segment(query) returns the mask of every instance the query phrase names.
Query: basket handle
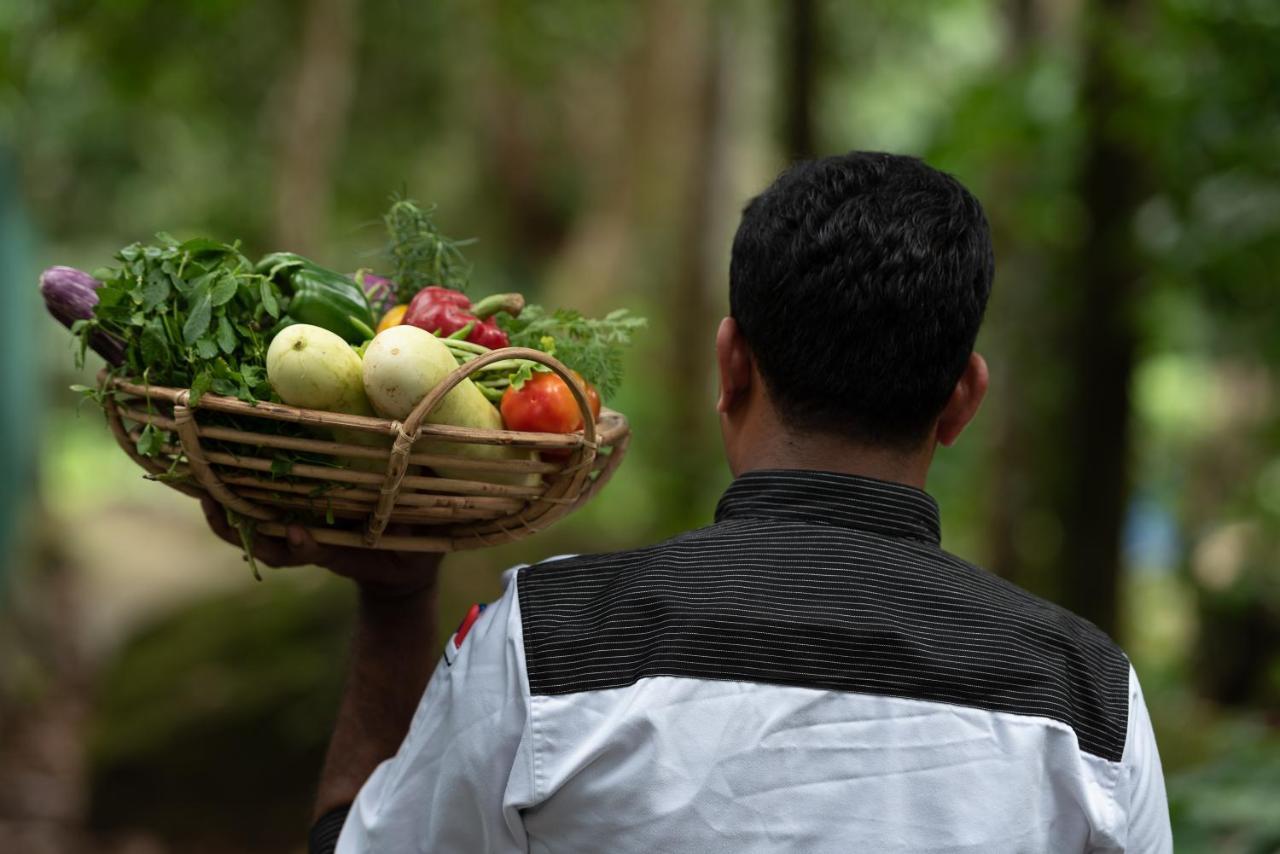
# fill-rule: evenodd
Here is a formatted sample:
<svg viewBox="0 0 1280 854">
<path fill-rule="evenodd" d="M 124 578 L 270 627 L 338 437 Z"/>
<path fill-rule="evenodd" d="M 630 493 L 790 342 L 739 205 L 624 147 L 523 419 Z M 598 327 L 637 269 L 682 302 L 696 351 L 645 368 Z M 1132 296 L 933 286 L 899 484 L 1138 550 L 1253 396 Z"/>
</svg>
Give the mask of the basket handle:
<svg viewBox="0 0 1280 854">
<path fill-rule="evenodd" d="M 417 404 L 403 423 L 403 430 L 411 435 L 417 431 L 422 422 L 449 392 L 474 373 L 495 362 L 511 359 L 520 359 L 537 362 L 549 368 L 563 380 L 570 389 L 582 415 L 583 425 L 583 443 L 595 447 L 597 440 L 595 422 L 585 390 L 581 388 L 568 368 L 564 364 L 547 353 L 529 348 L 509 347 L 491 351 L 461 365 L 442 380 Z"/>
<path fill-rule="evenodd" d="M 260 506 L 237 495 L 226 486 L 216 474 L 204 455 L 192 409 L 188 406 L 187 392 L 183 391 L 178 394 L 180 402 L 174 404 L 174 419 L 181 446 L 187 457 L 190 468 L 197 481 L 212 497 L 225 506 L 241 514 L 257 520 L 276 520 L 279 514 L 271 508 Z"/>
<path fill-rule="evenodd" d="M 493 350 L 459 366 L 434 387 L 414 408 L 401 424 L 388 461 L 387 477 L 381 489 L 376 507 L 370 517 L 364 536 L 365 543 L 370 546 L 376 545 L 386 527 L 398 496 L 407 467 L 407 459 L 422 423 L 448 393 L 473 374 L 492 363 L 509 359 L 522 359 L 537 362 L 549 368 L 563 380 L 569 388 L 582 414 L 583 426 L 582 440 L 574 451 L 573 462 L 579 466 L 588 466 L 594 461 L 598 440 L 595 422 L 586 393 L 563 363 L 546 353 L 529 348 L 508 348 Z"/>
</svg>

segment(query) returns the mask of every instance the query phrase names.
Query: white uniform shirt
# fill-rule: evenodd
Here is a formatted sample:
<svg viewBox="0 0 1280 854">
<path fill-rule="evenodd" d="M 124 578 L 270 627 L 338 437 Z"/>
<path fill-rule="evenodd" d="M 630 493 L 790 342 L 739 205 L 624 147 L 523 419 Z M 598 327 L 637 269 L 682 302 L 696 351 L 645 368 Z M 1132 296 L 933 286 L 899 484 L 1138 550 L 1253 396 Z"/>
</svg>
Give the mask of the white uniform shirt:
<svg viewBox="0 0 1280 854">
<path fill-rule="evenodd" d="M 808 472 L 746 474 L 725 493 L 714 525 L 653 547 L 616 555 L 577 557 L 508 573 L 505 594 L 479 617 L 460 645 L 451 640 L 397 755 L 380 766 L 362 789 L 343 827 L 337 852 L 698 852 L 1167 852 L 1172 850 L 1161 767 L 1141 691 L 1128 660 L 1094 627 L 938 549 L 936 505 L 921 491 L 868 479 Z"/>
</svg>

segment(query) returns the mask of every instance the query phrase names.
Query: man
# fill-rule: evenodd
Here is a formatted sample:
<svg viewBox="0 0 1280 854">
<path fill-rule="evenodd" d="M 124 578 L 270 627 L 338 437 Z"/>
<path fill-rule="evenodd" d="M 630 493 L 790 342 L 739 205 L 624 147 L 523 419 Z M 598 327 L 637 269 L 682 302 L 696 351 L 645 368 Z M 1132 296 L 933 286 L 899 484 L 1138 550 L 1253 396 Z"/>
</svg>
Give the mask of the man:
<svg viewBox="0 0 1280 854">
<path fill-rule="evenodd" d="M 977 411 L 989 383 L 986 365 L 973 348 L 994 275 L 988 228 L 979 203 L 954 179 L 913 158 L 858 152 L 793 166 L 747 206 L 734 242 L 730 274 L 731 313 L 718 331 L 719 411 L 728 463 L 736 479 L 720 500 L 714 525 L 630 552 L 559 559 L 510 573 L 503 597 L 458 631 L 430 679 L 437 558 L 320 549 L 297 528 L 286 543 L 261 543 L 261 557 L 275 564 L 317 562 L 360 582 L 360 615 L 349 679 L 320 786 L 312 849 L 353 852 L 998 852 L 1171 851 L 1161 767 L 1140 688 L 1125 655 L 1094 626 L 941 550 L 937 506 L 923 490 L 935 448 L 953 443 Z"/>
</svg>

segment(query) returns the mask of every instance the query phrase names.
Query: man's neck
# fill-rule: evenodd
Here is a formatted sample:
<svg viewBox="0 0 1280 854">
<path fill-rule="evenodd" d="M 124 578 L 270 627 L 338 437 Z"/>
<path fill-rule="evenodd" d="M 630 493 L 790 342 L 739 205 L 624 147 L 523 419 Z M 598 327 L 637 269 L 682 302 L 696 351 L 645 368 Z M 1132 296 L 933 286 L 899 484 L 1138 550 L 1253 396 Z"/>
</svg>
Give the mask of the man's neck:
<svg viewBox="0 0 1280 854">
<path fill-rule="evenodd" d="M 807 435 L 802 437 L 788 433 L 744 456 L 736 475 L 755 470 L 776 469 L 818 470 L 860 476 L 901 483 L 921 489 L 925 488 L 928 470 L 932 459 L 932 441 L 919 451 L 909 452 L 850 442 L 839 438 Z"/>
</svg>

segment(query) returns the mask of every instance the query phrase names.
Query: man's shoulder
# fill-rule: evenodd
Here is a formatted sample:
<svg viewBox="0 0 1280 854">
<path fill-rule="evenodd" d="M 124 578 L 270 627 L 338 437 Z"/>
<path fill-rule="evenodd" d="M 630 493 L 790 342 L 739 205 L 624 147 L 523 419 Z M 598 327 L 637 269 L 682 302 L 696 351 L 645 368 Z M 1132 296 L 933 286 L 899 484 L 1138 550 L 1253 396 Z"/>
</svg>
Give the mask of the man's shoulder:
<svg viewBox="0 0 1280 854">
<path fill-rule="evenodd" d="M 750 536 L 731 526 L 715 525 L 641 548 L 560 559 L 520 570 L 519 592 L 532 692 L 554 694 L 623 686 L 653 675 L 739 680 L 830 690 L 881 694 L 1051 719 L 1070 726 L 1085 751 L 1115 762 L 1123 752 L 1128 712 L 1129 663 L 1110 637 L 1087 621 L 935 546 L 833 530 L 817 531 L 805 545 L 769 528 Z"/>
<path fill-rule="evenodd" d="M 1074 641 L 1092 647 L 1127 666 L 1127 656 L 1112 638 L 1090 621 L 991 572 L 985 568 L 945 550 L 914 543 L 902 543 L 901 553 L 869 552 L 891 564 L 915 557 L 911 582 L 924 590 L 934 590 L 968 603 L 979 602 L 987 614 L 1017 616 L 1029 639 L 1055 642 Z M 719 571 L 719 561 L 707 559 L 712 547 L 723 555 L 723 544 L 734 537 L 730 526 L 717 524 L 693 529 L 658 542 L 616 551 L 560 555 L 512 570 L 523 589 L 554 596 L 560 590 L 583 592 L 584 588 L 618 592 L 618 576 L 647 576 L 677 563 L 692 580 L 700 570 Z M 744 543 L 742 549 L 732 552 L 732 557 L 749 562 L 760 556 Z M 571 608 L 586 601 L 579 594 L 569 603 Z M 806 553 L 798 551 L 794 560 L 803 561 Z M 863 550 L 854 547 L 849 554 Z"/>
<path fill-rule="evenodd" d="M 1038 639 L 1043 643 L 1072 643 L 1088 647 L 1112 662 L 1128 668 L 1128 659 L 1122 648 L 1104 631 L 1087 619 L 1059 605 L 1029 591 L 983 567 L 940 549 L 940 558 L 947 566 L 967 576 L 974 596 L 986 602 L 995 610 L 1018 616 L 1029 631 L 1028 641 Z"/>
</svg>

